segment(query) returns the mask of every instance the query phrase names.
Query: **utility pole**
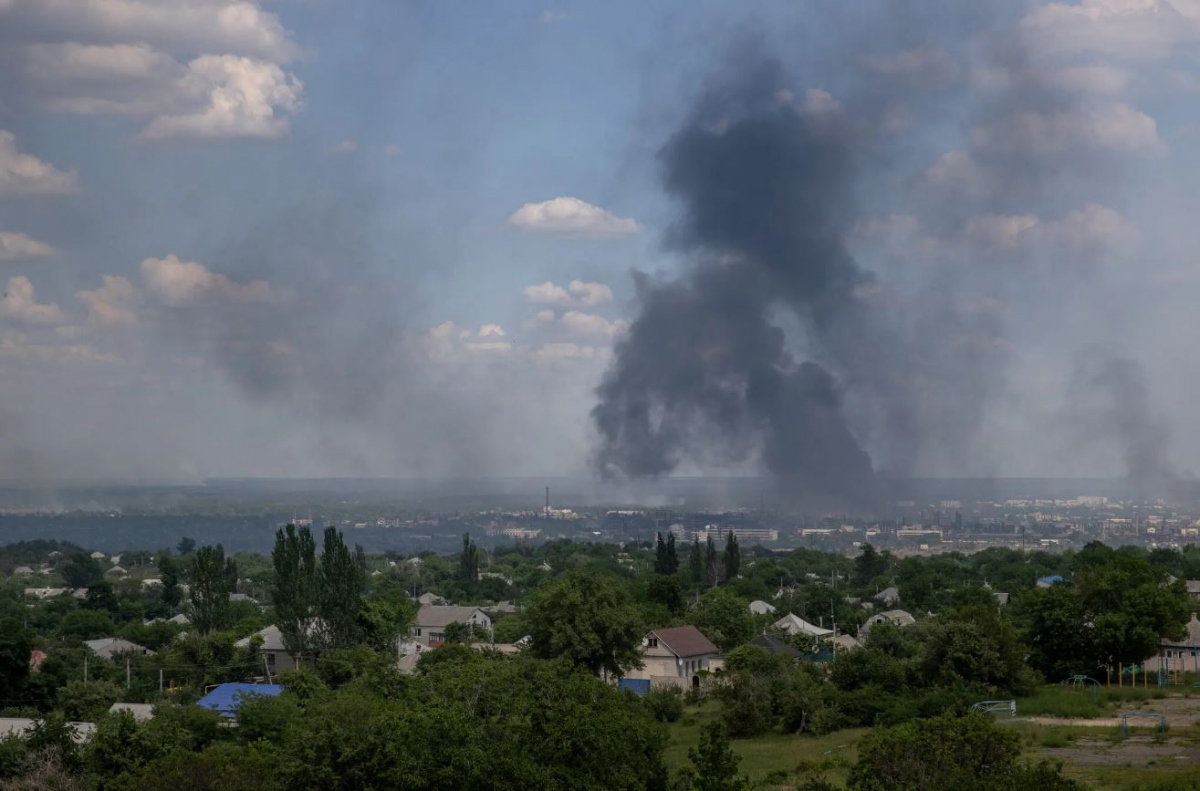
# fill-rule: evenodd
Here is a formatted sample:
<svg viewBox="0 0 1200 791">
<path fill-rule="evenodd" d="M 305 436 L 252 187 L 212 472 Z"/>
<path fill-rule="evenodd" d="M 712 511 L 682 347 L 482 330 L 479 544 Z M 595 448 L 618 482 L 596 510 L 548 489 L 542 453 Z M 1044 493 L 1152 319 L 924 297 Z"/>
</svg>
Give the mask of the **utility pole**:
<svg viewBox="0 0 1200 791">
<path fill-rule="evenodd" d="M 131 677 L 130 660 L 128 656 L 126 658 L 126 688 L 129 689 L 131 688 Z"/>
<path fill-rule="evenodd" d="M 163 668 L 160 668 L 159 673 L 159 689 L 160 695 L 164 690 L 164 672 Z"/>
<path fill-rule="evenodd" d="M 88 658 L 85 653 L 84 660 L 84 680 L 85 684 L 88 680 Z"/>
</svg>

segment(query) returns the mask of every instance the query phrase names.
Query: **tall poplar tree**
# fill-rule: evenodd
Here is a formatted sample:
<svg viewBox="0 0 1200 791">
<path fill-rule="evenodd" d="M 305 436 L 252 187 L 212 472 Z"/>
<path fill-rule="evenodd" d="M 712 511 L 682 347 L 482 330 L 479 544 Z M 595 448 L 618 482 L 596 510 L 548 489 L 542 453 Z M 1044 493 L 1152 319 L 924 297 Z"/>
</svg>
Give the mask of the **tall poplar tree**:
<svg viewBox="0 0 1200 791">
<path fill-rule="evenodd" d="M 726 543 L 724 551 L 724 556 L 725 578 L 727 582 L 736 578 L 740 567 L 740 549 L 734 531 L 730 530 L 727 535 Z"/>
<path fill-rule="evenodd" d="M 274 585 L 271 590 L 271 600 L 284 645 L 288 652 L 298 657 L 306 656 L 312 647 L 311 634 L 312 621 L 315 616 L 319 592 L 314 538 L 308 527 L 297 528 L 290 524 L 277 531 L 272 558 L 275 575 Z"/>
<path fill-rule="evenodd" d="M 192 575 L 189 596 L 192 625 L 202 634 L 207 634 L 227 626 L 230 612 L 230 595 L 236 589 L 237 571 L 233 558 L 226 558 L 223 548 L 220 544 L 213 546 L 205 546 L 196 551 L 192 559 Z"/>
<path fill-rule="evenodd" d="M 322 648 L 343 648 L 355 646 L 362 637 L 359 617 L 362 611 L 362 597 L 365 587 L 362 552 L 360 546 L 354 554 L 347 547 L 340 532 L 331 525 L 325 529 L 320 568 L 320 581 L 317 608 Z"/>
<path fill-rule="evenodd" d="M 705 572 L 707 584 L 711 587 L 716 587 L 720 584 L 721 578 L 721 568 L 716 547 L 711 534 L 707 536 L 705 551 Z"/>
</svg>

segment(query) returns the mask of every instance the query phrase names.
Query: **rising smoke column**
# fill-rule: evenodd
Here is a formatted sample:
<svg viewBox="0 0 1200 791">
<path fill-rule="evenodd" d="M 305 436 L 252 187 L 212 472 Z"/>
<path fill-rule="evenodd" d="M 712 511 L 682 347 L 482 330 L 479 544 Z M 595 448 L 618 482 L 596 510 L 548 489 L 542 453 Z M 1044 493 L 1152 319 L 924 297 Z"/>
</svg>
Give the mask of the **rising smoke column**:
<svg viewBox="0 0 1200 791">
<path fill-rule="evenodd" d="M 798 362 L 789 351 L 784 332 L 771 318 L 780 307 L 798 319 L 815 354 L 833 361 L 849 381 L 888 379 L 887 366 L 875 371 L 875 363 L 885 357 L 860 298 L 874 280 L 851 259 L 842 242 L 853 222 L 851 189 L 862 146 L 859 133 L 843 120 L 826 95 L 812 94 L 801 104 L 789 93 L 778 65 L 768 62 L 743 70 L 732 82 L 712 87 L 660 153 L 664 187 L 680 203 L 681 215 L 668 243 L 690 256 L 691 266 L 680 279 L 662 284 L 639 279 L 641 312 L 615 350 L 615 360 L 598 389 L 599 402 L 591 413 L 602 440 L 594 461 L 601 474 L 638 476 L 670 473 L 689 453 L 734 462 L 754 455 L 765 468 L 803 492 L 847 502 L 863 500 L 870 488 L 873 465 L 846 423 L 838 382 L 825 367 L 813 361 Z M 904 423 L 904 408 L 896 408 L 893 422 Z"/>
</svg>

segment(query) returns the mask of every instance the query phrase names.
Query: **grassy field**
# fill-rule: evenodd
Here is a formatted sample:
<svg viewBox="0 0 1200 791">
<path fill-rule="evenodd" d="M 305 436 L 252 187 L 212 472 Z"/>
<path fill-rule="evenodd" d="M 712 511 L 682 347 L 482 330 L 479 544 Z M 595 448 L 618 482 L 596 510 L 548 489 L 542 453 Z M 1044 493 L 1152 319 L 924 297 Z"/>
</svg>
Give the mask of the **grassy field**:
<svg viewBox="0 0 1200 791">
<path fill-rule="evenodd" d="M 1151 700 L 1167 698 L 1168 693 L 1156 687 L 1144 687 L 1074 688 L 1052 685 L 1040 687 L 1029 697 L 1018 699 L 1017 708 L 1020 716 L 1040 716 L 1070 718 L 1094 718 L 1111 715 L 1118 709 L 1131 708 Z"/>
<path fill-rule="evenodd" d="M 844 782 L 849 767 L 857 760 L 857 744 L 866 730 L 852 729 L 821 737 L 802 737 L 773 733 L 752 739 L 734 740 L 730 746 L 741 758 L 741 771 L 757 783 L 783 782 L 785 778 L 807 777 L 813 775 L 822 776 L 833 782 Z M 667 765 L 673 771 L 688 764 L 688 750 L 698 747 L 701 725 L 717 717 L 715 706 L 707 706 L 699 708 L 689 708 L 683 719 L 671 727 L 671 742 L 665 754 Z"/>
<path fill-rule="evenodd" d="M 1001 716 L 998 720 L 1020 734 L 1025 757 L 1034 760 L 1047 759 L 1062 763 L 1065 773 L 1086 783 L 1095 791 L 1200 791 L 1200 694 L 1193 696 L 1191 689 L 1109 688 L 1101 690 L 1095 703 L 1089 690 L 1073 690 L 1056 686 L 1042 687 L 1029 697 L 1018 701 L 1018 719 Z M 856 728 L 821 737 L 785 735 L 777 732 L 753 739 L 732 741 L 732 748 L 742 759 L 741 770 L 762 789 L 779 788 L 811 776 L 821 776 L 834 783 L 843 783 L 857 756 L 857 744 L 868 730 Z M 1170 711 L 1172 724 L 1165 738 L 1160 738 L 1149 728 L 1137 728 L 1128 739 L 1122 739 L 1117 728 L 1109 725 L 1039 724 L 1025 717 L 1047 717 L 1077 719 L 1113 718 L 1119 710 Z M 672 770 L 688 765 L 687 749 L 698 746 L 701 725 L 717 717 L 716 706 L 689 707 L 683 719 L 671 726 L 671 743 L 666 752 L 666 761 Z"/>
</svg>

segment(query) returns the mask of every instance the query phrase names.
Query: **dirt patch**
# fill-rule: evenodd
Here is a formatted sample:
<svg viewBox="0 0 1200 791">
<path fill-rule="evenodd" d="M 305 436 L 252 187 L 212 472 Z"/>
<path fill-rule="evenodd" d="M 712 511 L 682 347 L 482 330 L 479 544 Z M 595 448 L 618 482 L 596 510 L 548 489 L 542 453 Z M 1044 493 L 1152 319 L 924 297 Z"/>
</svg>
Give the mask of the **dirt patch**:
<svg viewBox="0 0 1200 791">
<path fill-rule="evenodd" d="M 1024 720 L 1034 724 L 1051 726 L 1108 727 L 1115 728 L 1119 726 L 1119 720 L 1115 717 L 1107 718 L 1087 719 L 1044 717 L 1029 717 Z"/>
<path fill-rule="evenodd" d="M 1082 739 L 1070 747 L 1044 749 L 1044 753 L 1078 765 L 1102 766 L 1123 765 L 1139 766 L 1158 765 L 1200 765 L 1200 751 L 1182 745 L 1156 743 L 1143 737 L 1132 737 L 1119 743 Z"/>
</svg>

